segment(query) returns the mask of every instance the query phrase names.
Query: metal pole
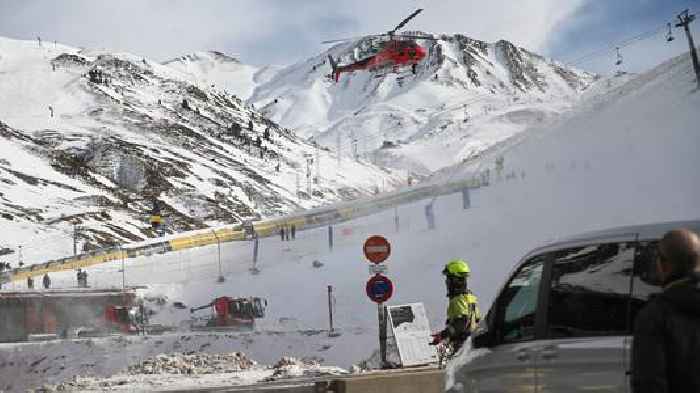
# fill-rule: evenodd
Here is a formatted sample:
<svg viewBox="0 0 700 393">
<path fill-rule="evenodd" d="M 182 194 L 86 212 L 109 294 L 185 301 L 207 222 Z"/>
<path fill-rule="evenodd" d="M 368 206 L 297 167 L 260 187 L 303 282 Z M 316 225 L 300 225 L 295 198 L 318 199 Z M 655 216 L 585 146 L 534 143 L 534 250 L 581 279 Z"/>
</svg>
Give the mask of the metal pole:
<svg viewBox="0 0 700 393">
<path fill-rule="evenodd" d="M 379 332 L 379 339 L 380 351 L 381 367 L 385 368 L 387 361 L 387 344 L 386 346 L 387 338 L 387 332 L 385 306 L 384 308 L 383 303 L 378 303 L 378 310 Z"/>
<path fill-rule="evenodd" d="M 320 165 L 320 149 L 317 141 L 316 144 L 315 149 L 316 147 L 315 155 L 315 159 L 316 179 L 316 184 L 320 186 L 321 182 Z"/>
<path fill-rule="evenodd" d="M 257 267 L 258 254 L 259 246 L 259 242 L 258 238 L 257 233 L 254 234 L 253 245 L 253 266 L 251 270 L 254 273 L 260 272 L 259 271 Z"/>
<path fill-rule="evenodd" d="M 327 286 L 328 292 L 328 300 L 329 320 L 329 336 L 332 336 L 334 332 L 333 322 L 332 301 L 332 287 L 333 286 L 329 285 Z"/>
<path fill-rule="evenodd" d="M 398 213 L 398 207 L 395 207 L 394 210 L 394 216 L 395 232 L 398 233 L 399 233 L 400 229 L 400 219 Z"/>
<path fill-rule="evenodd" d="M 225 281 L 225 279 L 222 272 L 221 255 L 221 247 L 220 240 L 218 236 L 215 231 L 216 230 L 212 230 L 212 232 L 217 241 L 218 251 L 218 260 L 219 274 L 218 279 L 217 281 L 221 283 Z"/>
<path fill-rule="evenodd" d="M 470 208 L 471 206 L 470 196 L 469 189 L 470 188 L 466 187 L 462 189 L 462 193 L 463 209 L 465 210 Z"/>
<path fill-rule="evenodd" d="M 332 225 L 329 225 L 328 228 L 328 240 L 329 250 L 331 251 L 333 250 L 334 242 L 333 233 L 333 229 Z"/>
<path fill-rule="evenodd" d="M 688 42 L 690 49 L 690 54 L 692 61 L 693 66 L 696 77 L 696 81 L 698 89 L 700 89 L 700 64 L 698 60 L 697 52 L 691 32 L 689 28 L 690 23 L 694 21 L 696 15 L 690 15 L 688 9 L 687 9 L 677 16 L 680 22 L 676 24 L 676 27 L 683 27 L 685 31 Z"/>
<path fill-rule="evenodd" d="M 435 229 L 434 208 L 433 201 L 425 206 L 425 214 L 429 230 L 433 230 Z"/>
<path fill-rule="evenodd" d="M 121 256 L 122 274 L 122 286 L 124 290 L 125 288 L 125 253 L 122 245 L 120 245 Z"/>
<path fill-rule="evenodd" d="M 77 224 L 73 223 L 73 251 L 74 257 L 77 256 Z"/>
</svg>

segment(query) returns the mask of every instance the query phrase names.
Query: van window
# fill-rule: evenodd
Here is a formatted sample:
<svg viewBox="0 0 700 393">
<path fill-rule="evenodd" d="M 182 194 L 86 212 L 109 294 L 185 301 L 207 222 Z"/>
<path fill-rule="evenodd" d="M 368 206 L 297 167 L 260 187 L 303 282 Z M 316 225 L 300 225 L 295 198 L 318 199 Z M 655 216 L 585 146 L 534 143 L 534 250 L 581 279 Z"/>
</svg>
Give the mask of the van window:
<svg viewBox="0 0 700 393">
<path fill-rule="evenodd" d="M 525 263 L 512 278 L 499 297 L 501 335 L 500 339 L 503 343 L 531 340 L 535 338 L 535 319 L 538 301 L 539 288 L 545 259 L 544 254 L 532 258 Z"/>
<path fill-rule="evenodd" d="M 564 249 L 553 253 L 553 260 L 549 298 L 548 319 L 548 337 L 553 338 L 578 337 L 626 334 L 629 330 L 627 316 L 631 279 L 634 257 L 634 247 L 625 243 L 609 243 Z"/>
</svg>

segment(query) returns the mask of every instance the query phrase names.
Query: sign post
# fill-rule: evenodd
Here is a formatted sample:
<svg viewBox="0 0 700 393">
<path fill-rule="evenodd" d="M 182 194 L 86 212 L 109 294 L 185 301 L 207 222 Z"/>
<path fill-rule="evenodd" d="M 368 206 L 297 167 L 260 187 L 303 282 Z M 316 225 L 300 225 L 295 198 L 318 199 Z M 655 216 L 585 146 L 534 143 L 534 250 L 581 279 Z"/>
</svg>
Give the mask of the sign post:
<svg viewBox="0 0 700 393">
<path fill-rule="evenodd" d="M 471 206 L 470 196 L 468 187 L 466 187 L 462 189 L 462 193 L 463 209 L 465 210 L 470 208 Z"/>
<path fill-rule="evenodd" d="M 384 368 L 387 363 L 387 317 L 386 308 L 382 303 L 378 303 L 378 315 L 379 337 L 379 343 L 380 357 L 382 368 Z"/>
<path fill-rule="evenodd" d="M 387 315 L 383 303 L 390 299 L 393 293 L 394 286 L 391 280 L 382 274 L 387 270 L 385 266 L 381 265 L 389 256 L 391 252 L 391 247 L 389 242 L 382 236 L 375 235 L 368 238 L 365 242 L 363 248 L 365 257 L 374 265 L 370 267 L 370 272 L 375 274 L 366 282 L 366 295 L 373 301 L 377 303 L 379 332 L 379 344 L 382 367 L 386 366 L 387 360 Z"/>
<path fill-rule="evenodd" d="M 333 249 L 334 243 L 333 232 L 333 228 L 330 224 L 328 227 L 328 241 L 329 251 L 332 251 Z"/>
</svg>

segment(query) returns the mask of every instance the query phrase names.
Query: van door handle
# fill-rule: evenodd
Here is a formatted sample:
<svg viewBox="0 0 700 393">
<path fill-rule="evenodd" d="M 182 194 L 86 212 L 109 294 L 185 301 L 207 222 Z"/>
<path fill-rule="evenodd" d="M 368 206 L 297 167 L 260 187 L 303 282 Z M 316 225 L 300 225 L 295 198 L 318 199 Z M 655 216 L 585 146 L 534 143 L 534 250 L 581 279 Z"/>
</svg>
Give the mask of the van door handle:
<svg viewBox="0 0 700 393">
<path fill-rule="evenodd" d="M 516 356 L 516 359 L 520 361 L 525 361 L 530 359 L 530 355 L 528 351 L 529 350 L 522 349 L 520 350 L 519 350 Z"/>
<path fill-rule="evenodd" d="M 550 359 L 558 357 L 558 352 L 556 347 L 554 346 L 545 346 L 540 353 L 540 356 L 544 359 Z"/>
</svg>

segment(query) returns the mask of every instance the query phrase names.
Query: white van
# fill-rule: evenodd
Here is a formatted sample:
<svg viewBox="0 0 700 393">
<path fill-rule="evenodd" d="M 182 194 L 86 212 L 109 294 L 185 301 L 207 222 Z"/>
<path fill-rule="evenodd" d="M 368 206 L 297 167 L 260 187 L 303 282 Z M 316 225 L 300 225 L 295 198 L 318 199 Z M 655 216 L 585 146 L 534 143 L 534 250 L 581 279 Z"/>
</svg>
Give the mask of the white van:
<svg viewBox="0 0 700 393">
<path fill-rule="evenodd" d="M 589 233 L 548 245 L 530 252 L 519 262 L 472 338 L 473 347 L 489 349 L 455 372 L 455 384 L 448 392 L 516 392 L 520 393 L 579 392 L 630 392 L 630 353 L 634 318 L 650 297 L 661 290 L 655 271 L 656 247 L 660 238 L 670 229 L 687 228 L 700 233 L 700 220 L 627 227 Z"/>
</svg>

